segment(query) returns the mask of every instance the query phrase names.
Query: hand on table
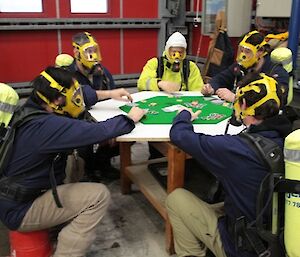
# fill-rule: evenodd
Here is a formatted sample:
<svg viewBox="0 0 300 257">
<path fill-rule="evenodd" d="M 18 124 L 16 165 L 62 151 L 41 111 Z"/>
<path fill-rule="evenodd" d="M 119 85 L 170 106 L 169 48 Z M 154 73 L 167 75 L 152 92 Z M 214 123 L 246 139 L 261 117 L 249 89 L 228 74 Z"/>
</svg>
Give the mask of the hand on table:
<svg viewBox="0 0 300 257">
<path fill-rule="evenodd" d="M 108 90 L 109 92 L 109 97 L 116 100 L 126 101 L 130 101 L 132 102 L 133 100 L 129 92 L 123 88 L 119 88 L 119 89 Z"/>
<path fill-rule="evenodd" d="M 212 86 L 209 84 L 204 84 L 203 89 L 202 87 L 201 93 L 205 96 L 209 96 L 213 94 L 214 94 L 214 90 Z"/>
<path fill-rule="evenodd" d="M 181 85 L 175 82 L 167 81 L 161 81 L 159 82 L 158 83 L 158 87 L 162 90 L 168 93 L 172 93 L 180 90 L 180 87 Z"/>
<path fill-rule="evenodd" d="M 197 119 L 201 112 L 201 110 L 197 110 L 196 112 L 193 112 L 191 108 L 184 107 L 184 108 L 179 109 L 178 112 L 179 113 L 184 110 L 186 110 L 190 112 L 191 116 L 191 121 L 195 120 L 196 119 Z"/>
<path fill-rule="evenodd" d="M 235 94 L 228 89 L 226 88 L 220 88 L 216 91 L 216 95 L 217 94 L 219 98 L 228 102 L 234 102 L 235 98 Z"/>
<path fill-rule="evenodd" d="M 126 115 L 136 123 L 141 120 L 141 118 L 145 115 L 146 111 L 145 110 L 135 106 L 133 107 L 132 107 L 128 114 Z"/>
</svg>

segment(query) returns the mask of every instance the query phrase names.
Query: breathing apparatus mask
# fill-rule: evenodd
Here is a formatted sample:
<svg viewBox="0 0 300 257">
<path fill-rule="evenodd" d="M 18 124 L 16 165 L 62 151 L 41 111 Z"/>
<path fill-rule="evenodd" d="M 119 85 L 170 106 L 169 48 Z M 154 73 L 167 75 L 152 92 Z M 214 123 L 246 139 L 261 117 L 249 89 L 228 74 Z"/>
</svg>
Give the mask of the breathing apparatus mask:
<svg viewBox="0 0 300 257">
<path fill-rule="evenodd" d="M 171 64 L 172 68 L 171 68 L 173 72 L 179 72 L 180 70 L 180 65 L 185 58 L 186 56 L 186 49 L 187 45 L 185 37 L 179 32 L 174 32 L 169 38 L 166 43 L 165 47 L 165 51 L 164 53 L 169 63 Z"/>
<path fill-rule="evenodd" d="M 180 64 L 184 59 L 186 55 L 185 52 L 186 52 L 184 48 L 180 47 L 170 47 L 169 49 L 169 53 L 167 56 L 168 60 L 172 65 L 172 71 L 175 72 L 179 72 L 180 70 Z M 168 57 L 169 54 L 169 58 Z"/>
<path fill-rule="evenodd" d="M 103 74 L 103 70 L 101 65 L 100 63 L 102 60 L 102 58 L 99 47 L 97 43 L 91 35 L 90 33 L 85 32 L 84 35 L 86 36 L 86 40 L 84 40 L 82 44 L 79 44 L 75 42 L 73 42 L 73 47 L 75 47 L 78 51 L 78 53 L 75 58 L 79 61 L 88 72 L 90 74 L 94 74 L 98 73 Z"/>
<path fill-rule="evenodd" d="M 280 106 L 280 100 L 277 94 L 277 81 L 273 78 L 266 75 L 262 73 L 260 73 L 261 78 L 252 82 L 245 86 L 238 89 L 236 93 L 236 99 L 234 103 L 235 116 L 238 121 L 242 121 L 246 116 L 255 116 L 256 114 L 256 109 L 262 105 L 263 104 L 270 100 L 274 100 L 277 104 L 279 110 Z M 243 110 L 241 109 L 241 105 L 240 100 L 244 97 L 246 93 L 252 91 L 258 94 L 262 91 L 263 88 L 267 89 L 266 90 L 266 95 L 264 96 L 259 100 L 255 103 L 250 106 L 245 106 L 247 107 Z"/>
<path fill-rule="evenodd" d="M 54 112 L 63 115 L 67 115 L 76 118 L 83 112 L 85 108 L 84 105 L 84 101 L 82 92 L 81 87 L 76 79 L 74 82 L 71 86 L 72 87 L 68 88 L 62 86 L 52 78 L 49 74 L 44 71 L 43 71 L 40 75 L 44 77 L 46 80 L 50 82 L 50 87 L 59 91 L 59 93 L 65 97 L 65 102 L 62 104 L 57 105 L 52 102 L 49 101 L 43 94 L 38 91 L 37 92 L 38 97 L 44 101 L 48 106 L 52 108 Z"/>
<path fill-rule="evenodd" d="M 255 45 L 245 42 L 254 34 L 259 34 L 259 32 L 257 31 L 252 31 L 245 35 L 243 39 L 239 44 L 238 47 L 238 51 L 236 60 L 239 65 L 246 69 L 247 69 L 253 66 L 258 62 L 259 58 L 257 55 L 258 50 L 266 44 L 266 43 L 267 42 L 263 41 L 259 44 Z"/>
</svg>

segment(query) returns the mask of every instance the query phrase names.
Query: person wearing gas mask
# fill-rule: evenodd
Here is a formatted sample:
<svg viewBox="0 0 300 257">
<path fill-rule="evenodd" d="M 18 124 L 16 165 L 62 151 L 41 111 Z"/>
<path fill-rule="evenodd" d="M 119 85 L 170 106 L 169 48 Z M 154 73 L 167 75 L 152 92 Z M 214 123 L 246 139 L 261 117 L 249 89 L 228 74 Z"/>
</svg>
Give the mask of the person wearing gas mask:
<svg viewBox="0 0 300 257">
<path fill-rule="evenodd" d="M 154 57 L 147 61 L 138 80 L 137 85 L 139 91 L 147 90 L 148 91 L 163 91 L 168 93 L 172 93 L 178 91 L 200 91 L 203 85 L 203 82 L 200 71 L 195 63 L 186 59 L 186 53 L 187 43 L 185 37 L 179 32 L 174 32 L 168 39 L 165 45 L 165 49 L 161 57 Z M 163 155 L 155 148 L 149 144 L 150 159 L 160 158 Z"/>
<path fill-rule="evenodd" d="M 174 32 L 168 39 L 165 46 L 165 50 L 163 53 L 162 57 L 154 57 L 147 61 L 138 80 L 137 86 L 139 91 L 147 90 L 154 91 L 164 91 L 170 93 L 177 91 L 200 91 L 203 85 L 203 81 L 199 69 L 195 63 L 186 59 L 186 53 L 187 43 L 185 37 L 179 32 Z"/>
<path fill-rule="evenodd" d="M 194 113 L 189 109 L 183 109 L 175 118 L 170 133 L 170 141 L 195 159 L 217 177 L 223 187 L 225 196 L 224 204 L 220 203 L 213 205 L 207 203 L 200 199 L 190 192 L 182 188 L 178 188 L 169 194 L 166 200 L 166 208 L 173 230 L 175 250 L 178 257 L 187 257 L 206 256 L 207 248 L 217 257 L 251 257 L 258 256 L 253 248 L 247 247 L 247 241 L 241 240 L 236 234 L 242 226 L 238 227 L 239 221 L 244 220 L 249 224 L 255 224 L 257 212 L 257 197 L 261 190 L 261 184 L 270 173 L 270 169 L 265 164 L 259 155 L 253 149 L 250 142 L 244 140 L 242 135 L 222 135 L 212 136 L 201 133 L 196 133 L 193 129 L 192 121 L 199 115 L 199 111 Z M 284 139 L 291 131 L 291 125 L 285 116 L 279 114 L 282 96 L 282 89 L 275 79 L 264 74 L 253 74 L 245 79 L 237 90 L 234 105 L 235 117 L 244 123 L 247 128 L 246 132 L 250 135 L 257 134 L 266 138 L 283 148 Z"/>
<path fill-rule="evenodd" d="M 82 87 L 85 106 L 89 108 L 96 104 L 99 101 L 110 98 L 120 100 L 124 97 L 130 96 L 129 92 L 123 88 L 116 89 L 113 78 L 110 72 L 101 64 L 102 58 L 99 45 L 94 37 L 88 32 L 79 32 L 73 36 L 72 41 L 74 56 L 74 62 L 66 68 L 72 72 Z M 112 180 L 120 178 L 120 172 L 111 165 L 111 158 L 119 154 L 119 148 L 117 143 L 112 139 L 110 141 L 80 149 L 78 150 L 79 154 L 85 161 L 86 180 L 98 181 L 104 179 Z"/>
<path fill-rule="evenodd" d="M 49 67 L 32 81 L 33 90 L 30 96 L 23 106 L 16 112 L 13 118 L 14 123 L 21 120 L 14 120 L 29 114 L 31 118 L 17 128 L 10 156 L 4 168 L 0 183 L 0 220 L 11 230 L 16 230 L 22 232 L 41 230 L 53 227 L 60 224 L 66 224 L 58 234 L 56 249 L 52 256 L 54 257 L 85 256 L 87 250 L 95 238 L 96 228 L 106 212 L 110 199 L 110 194 L 106 186 L 100 183 L 74 183 L 64 184 L 66 160 L 68 154 L 73 149 L 104 141 L 130 132 L 134 129 L 135 125 L 144 115 L 144 110 L 134 106 L 127 115 L 119 115 L 102 122 L 87 122 L 78 118 L 85 109 L 80 85 L 70 72 L 61 68 Z"/>
<path fill-rule="evenodd" d="M 257 31 L 251 31 L 245 35 L 238 45 L 238 51 L 235 64 L 234 63 L 226 69 L 215 76 L 212 79 L 209 83 L 204 85 L 202 92 L 205 96 L 216 94 L 222 99 L 229 102 L 234 102 L 235 98 L 235 92 L 239 82 L 248 72 L 262 72 L 275 78 L 281 85 L 283 93 L 283 100 L 282 105 L 285 106 L 287 97 L 289 78 L 288 74 L 281 65 L 273 63 L 272 62 L 267 51 L 268 47 L 267 43 L 264 39 L 264 36 Z"/>
</svg>

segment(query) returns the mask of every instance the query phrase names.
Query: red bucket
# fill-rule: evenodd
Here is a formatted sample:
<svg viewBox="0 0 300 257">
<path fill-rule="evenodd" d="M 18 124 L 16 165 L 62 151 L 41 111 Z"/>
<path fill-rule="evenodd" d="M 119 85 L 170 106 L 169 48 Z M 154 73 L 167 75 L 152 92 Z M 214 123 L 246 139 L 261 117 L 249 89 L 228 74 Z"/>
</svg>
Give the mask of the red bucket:
<svg viewBox="0 0 300 257">
<path fill-rule="evenodd" d="M 47 257 L 51 256 L 52 252 L 52 247 L 49 240 L 49 235 L 47 230 L 40 230 L 42 231 L 25 232 L 11 231 L 9 232 L 10 236 L 11 253 L 11 257 Z"/>
</svg>

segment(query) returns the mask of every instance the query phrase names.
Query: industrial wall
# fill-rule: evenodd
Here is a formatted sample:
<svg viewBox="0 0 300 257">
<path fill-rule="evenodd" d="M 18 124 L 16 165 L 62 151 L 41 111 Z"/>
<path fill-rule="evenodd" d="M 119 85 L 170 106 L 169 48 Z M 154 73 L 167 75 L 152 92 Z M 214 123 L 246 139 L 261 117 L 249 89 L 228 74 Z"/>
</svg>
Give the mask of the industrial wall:
<svg viewBox="0 0 300 257">
<path fill-rule="evenodd" d="M 108 13 L 104 14 L 74 14 L 70 13 L 70 0 L 48 0 L 43 2 L 43 13 L 0 13 L 0 19 L 1 23 L 0 32 L 0 50 L 1 54 L 0 63 L 0 81 L 8 83 L 30 81 L 46 66 L 54 63 L 55 56 L 61 52 L 72 54 L 72 48 L 71 41 L 72 35 L 80 31 L 86 30 L 92 33 L 97 39 L 100 45 L 104 65 L 114 74 L 139 73 L 146 60 L 151 56 L 155 56 L 157 52 L 157 35 L 159 26 L 146 28 L 148 24 L 140 26 L 140 22 L 133 20 L 133 26 L 129 27 L 131 19 L 142 18 L 152 21 L 158 17 L 158 0 L 149 0 L 145 1 L 133 0 L 109 0 Z M 125 24 L 119 21 L 121 19 L 125 20 Z M 83 19 L 87 19 L 86 24 Z M 74 29 L 79 27 L 82 29 Z"/>
<path fill-rule="evenodd" d="M 21 83 L 30 81 L 47 66 L 53 64 L 58 53 L 67 53 L 72 54 L 72 48 L 71 39 L 74 34 L 80 31 L 90 31 L 98 41 L 103 59 L 103 64 L 110 70 L 113 75 L 124 75 L 130 78 L 130 74 L 136 77 L 141 71 L 146 61 L 151 57 L 161 55 L 167 36 L 176 30 L 181 31 L 188 40 L 188 55 L 195 59 L 199 58 L 206 59 L 210 37 L 201 33 L 201 23 L 194 22 L 195 17 L 201 17 L 203 0 L 108 0 L 108 12 L 103 14 L 70 13 L 70 0 L 43 0 L 43 13 L 10 13 L 0 12 L 0 81 L 6 83 Z M 230 37 L 234 48 L 237 46 L 238 37 Z M 252 0 L 253 11 L 256 5 L 256 0 Z M 226 0 L 240 2 L 249 0 Z M 235 12 L 234 16 L 238 16 L 239 12 Z M 276 0 L 276 4 L 282 1 Z M 205 0 L 212 3 L 213 1 Z"/>
</svg>

